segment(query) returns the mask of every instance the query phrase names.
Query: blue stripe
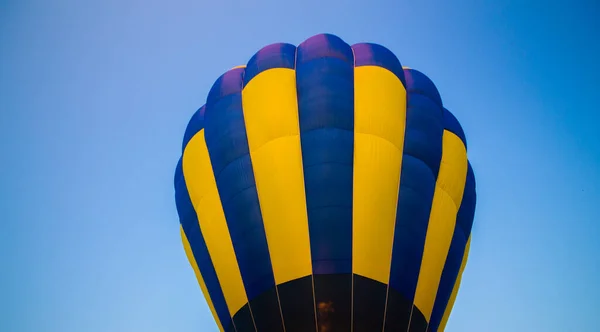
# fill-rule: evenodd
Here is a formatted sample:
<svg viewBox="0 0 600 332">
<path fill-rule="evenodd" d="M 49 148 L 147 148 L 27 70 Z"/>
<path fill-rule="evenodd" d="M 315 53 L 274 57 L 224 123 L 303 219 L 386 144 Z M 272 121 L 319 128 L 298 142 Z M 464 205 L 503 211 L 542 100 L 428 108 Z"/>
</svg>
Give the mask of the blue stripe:
<svg viewBox="0 0 600 332">
<path fill-rule="evenodd" d="M 205 106 L 203 106 L 195 112 L 192 116 L 186 128 L 182 144 L 182 154 L 189 142 L 193 137 L 197 133 L 204 128 L 204 116 Z"/>
<path fill-rule="evenodd" d="M 464 233 L 466 238 L 470 236 L 473 224 L 476 205 L 476 183 L 474 173 L 472 166 L 469 161 L 468 165 L 468 169 L 465 186 L 465 191 L 461 205 L 461 209 L 459 209 L 457 217 L 457 224 Z"/>
<path fill-rule="evenodd" d="M 285 43 L 278 43 L 276 44 L 268 45 L 256 53 L 247 63 L 244 78 L 244 86 L 246 86 L 250 80 L 262 72 L 274 68 L 286 68 L 293 69 L 295 62 L 296 47 L 293 45 Z"/>
<path fill-rule="evenodd" d="M 402 168 L 397 210 L 395 231 L 390 278 L 390 286 L 400 293 L 410 301 L 414 299 L 420 268 L 436 181 L 442 154 L 443 116 L 441 107 L 434 99 L 440 96 L 431 92 L 438 91 L 426 77 L 417 75 L 418 79 L 413 79 L 415 70 L 406 70 L 407 76 L 407 115 Z"/>
<path fill-rule="evenodd" d="M 353 55 L 350 46 L 337 37 L 330 35 L 318 35 L 304 41 L 297 49 L 296 76 L 304 176 L 313 269 L 313 274 L 352 273 L 352 226 L 354 119 L 354 80 Z"/>
<path fill-rule="evenodd" d="M 406 82 L 403 68 L 397 57 L 388 49 L 380 45 L 372 43 L 360 43 L 352 46 L 354 52 L 355 64 L 356 67 L 363 66 L 380 66 L 394 73 L 406 88 Z"/>
<path fill-rule="evenodd" d="M 321 59 L 321 61 L 328 61 L 333 59 L 337 59 L 354 65 L 354 58 L 351 47 L 345 42 L 337 36 L 330 34 L 319 34 L 307 39 L 298 46 L 297 61 L 297 67 L 299 63 L 307 63 L 312 60 Z M 319 75 L 324 77 L 328 74 L 324 72 Z"/>
<path fill-rule="evenodd" d="M 242 107 L 242 98 L 241 94 L 244 70 L 240 68 L 229 71 L 219 78 L 213 86 L 207 99 L 205 118 L 205 138 L 225 216 L 243 280 L 249 300 L 253 299 L 257 296 L 275 285 L 273 273 L 268 249 L 249 150 Z"/>
<path fill-rule="evenodd" d="M 175 174 L 175 191 L 176 205 L 181 224 L 189 243 L 194 257 L 198 266 L 217 315 L 224 329 L 227 330 L 231 327 L 232 323 L 231 317 L 209 253 L 198 223 L 197 215 L 190 199 L 183 173 L 181 158 L 177 166 Z M 194 121 L 201 121 L 197 119 Z"/>
<path fill-rule="evenodd" d="M 461 205 L 457 215 L 457 219 L 452 241 L 442 274 L 430 321 L 430 331 L 437 331 L 438 328 L 451 296 L 453 288 L 456 282 L 462 261 L 467 241 L 472 227 L 474 216 L 476 202 L 475 181 L 473 170 L 469 162 L 465 186 L 465 191 Z"/>
<path fill-rule="evenodd" d="M 467 146 L 466 139 L 464 131 L 462 127 L 457 119 L 450 111 L 445 108 L 444 109 L 444 119 L 445 129 L 453 133 L 459 137 L 465 146 L 465 149 Z"/>
<path fill-rule="evenodd" d="M 442 99 L 434 83 L 424 74 L 417 70 L 413 69 L 405 69 L 404 72 L 406 81 L 407 91 L 412 94 L 420 94 L 426 96 L 438 104 L 439 107 L 443 107 Z"/>
</svg>

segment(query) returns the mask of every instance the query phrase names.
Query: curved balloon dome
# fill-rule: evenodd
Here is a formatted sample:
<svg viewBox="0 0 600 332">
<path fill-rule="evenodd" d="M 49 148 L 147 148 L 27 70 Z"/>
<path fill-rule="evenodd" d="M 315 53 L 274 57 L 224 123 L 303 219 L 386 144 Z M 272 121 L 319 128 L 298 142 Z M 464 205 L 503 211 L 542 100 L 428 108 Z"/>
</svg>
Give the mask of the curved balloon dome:
<svg viewBox="0 0 600 332">
<path fill-rule="evenodd" d="M 332 34 L 313 36 L 297 46 L 281 42 L 261 48 L 244 66 L 232 68 L 215 81 L 203 106 L 192 116 L 184 135 L 182 156 L 176 168 L 175 189 L 183 246 L 220 331 L 346 332 L 351 331 L 443 331 L 452 308 L 467 259 L 476 200 L 475 178 L 467 156 L 465 135 L 457 119 L 445 107 L 433 82 L 420 71 L 403 67 L 394 53 L 377 44 L 362 43 L 351 46 Z"/>
</svg>

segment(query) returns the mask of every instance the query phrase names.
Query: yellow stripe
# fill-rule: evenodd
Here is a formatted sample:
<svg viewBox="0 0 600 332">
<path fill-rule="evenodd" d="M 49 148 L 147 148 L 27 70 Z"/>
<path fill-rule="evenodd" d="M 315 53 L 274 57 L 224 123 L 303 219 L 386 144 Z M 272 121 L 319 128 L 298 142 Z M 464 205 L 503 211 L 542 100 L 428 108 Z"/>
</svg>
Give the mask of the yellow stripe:
<svg viewBox="0 0 600 332">
<path fill-rule="evenodd" d="M 467 261 L 470 248 L 470 243 L 471 239 L 469 236 L 465 249 L 461 265 L 457 279 L 454 285 L 452 293 L 444 313 L 438 329 L 439 332 L 444 332 L 446 325 L 454 304 L 462 279 L 463 272 L 466 266 Z"/>
<path fill-rule="evenodd" d="M 191 266 L 192 266 L 201 289 L 216 323 L 220 331 L 223 332 L 224 330 L 220 321 L 217 315 L 211 298 L 198 266 L 194 256 L 189 242 L 182 227 L 180 225 L 180 232 L 185 252 Z"/>
<path fill-rule="evenodd" d="M 258 195 L 276 284 L 279 284 L 312 274 L 312 268 L 301 149 L 295 76 L 295 70 L 283 68 L 276 68 L 262 72 L 252 79 L 242 91 L 242 99 L 247 136 Z"/>
<path fill-rule="evenodd" d="M 246 65 L 238 65 L 240 66 L 236 66 L 230 69 L 231 70 L 242 68 L 246 68 Z"/>
<path fill-rule="evenodd" d="M 444 131 L 443 138 L 443 152 L 430 215 L 425 244 L 414 303 L 420 310 L 428 321 L 429 321 L 443 269 L 451 242 L 455 225 L 457 212 L 462 200 L 467 170 L 467 156 L 465 147 L 459 137 L 448 131 Z"/>
<path fill-rule="evenodd" d="M 190 197 L 196 211 L 201 229 L 228 307 L 232 316 L 248 302 L 240 271 L 237 262 L 216 184 L 204 136 L 204 130 L 200 130 L 190 141 L 186 147 L 183 157 L 183 171 Z"/>
<path fill-rule="evenodd" d="M 355 116 L 353 206 L 353 272 L 358 274 L 387 284 L 389 280 L 395 221 L 401 169 L 406 113 L 406 91 L 400 80 L 391 72 L 381 67 L 373 66 L 362 66 L 355 68 Z"/>
</svg>

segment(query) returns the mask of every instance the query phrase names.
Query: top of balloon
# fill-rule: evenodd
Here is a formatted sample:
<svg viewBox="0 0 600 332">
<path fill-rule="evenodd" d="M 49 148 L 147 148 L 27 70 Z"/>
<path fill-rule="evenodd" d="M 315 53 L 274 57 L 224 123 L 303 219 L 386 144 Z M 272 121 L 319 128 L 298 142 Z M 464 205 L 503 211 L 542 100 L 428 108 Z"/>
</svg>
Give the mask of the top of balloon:
<svg viewBox="0 0 600 332">
<path fill-rule="evenodd" d="M 286 68 L 295 69 L 298 62 L 307 62 L 311 60 L 322 58 L 333 58 L 352 63 L 356 67 L 370 65 L 376 65 L 387 69 L 394 73 L 402 82 L 409 93 L 419 93 L 428 97 L 439 105 L 443 106 L 442 99 L 435 85 L 426 75 L 419 71 L 406 66 L 402 66 L 396 55 L 384 46 L 373 43 L 358 43 L 351 46 L 347 44 L 338 36 L 326 33 L 322 33 L 310 37 L 297 46 L 287 43 L 275 43 L 265 46 L 253 55 L 246 65 L 239 65 L 233 67 L 218 78 L 210 91 L 208 98 L 215 93 L 215 89 L 227 74 L 232 71 L 241 70 L 243 79 L 240 83 L 244 86 L 255 76 L 259 73 L 274 68 Z M 199 130 L 188 125 L 181 149 L 183 149 L 193 133 Z M 453 128 L 466 144 L 461 126 L 457 123 Z M 188 124 L 199 124 L 192 118 Z M 199 109 L 196 114 L 197 118 L 201 110 Z M 408 79 L 409 85 L 405 85 Z"/>
</svg>

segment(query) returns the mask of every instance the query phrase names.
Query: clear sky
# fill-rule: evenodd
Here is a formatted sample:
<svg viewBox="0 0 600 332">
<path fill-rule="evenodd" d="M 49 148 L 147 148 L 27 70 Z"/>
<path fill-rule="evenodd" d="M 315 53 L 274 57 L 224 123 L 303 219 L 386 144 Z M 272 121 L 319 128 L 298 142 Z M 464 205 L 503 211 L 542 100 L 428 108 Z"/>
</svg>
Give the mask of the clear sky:
<svg viewBox="0 0 600 332">
<path fill-rule="evenodd" d="M 596 331 L 600 299 L 600 133 L 597 129 L 600 122 L 600 7 L 596 1 L 474 1 L 295 1 L 157 1 L 153 0 L 67 1 L 0 0 L 0 331 L 54 332 L 217 331 L 180 241 L 172 178 L 187 120 L 204 101 L 213 81 L 228 68 L 244 63 L 263 45 L 282 41 L 297 44 L 319 32 L 335 33 L 351 44 L 364 41 L 381 43 L 396 53 L 402 64 L 425 72 L 437 85 L 447 108 L 459 118 L 466 132 L 478 186 L 478 201 L 470 258 L 447 331 L 507 332 L 512 331 Z"/>
</svg>

